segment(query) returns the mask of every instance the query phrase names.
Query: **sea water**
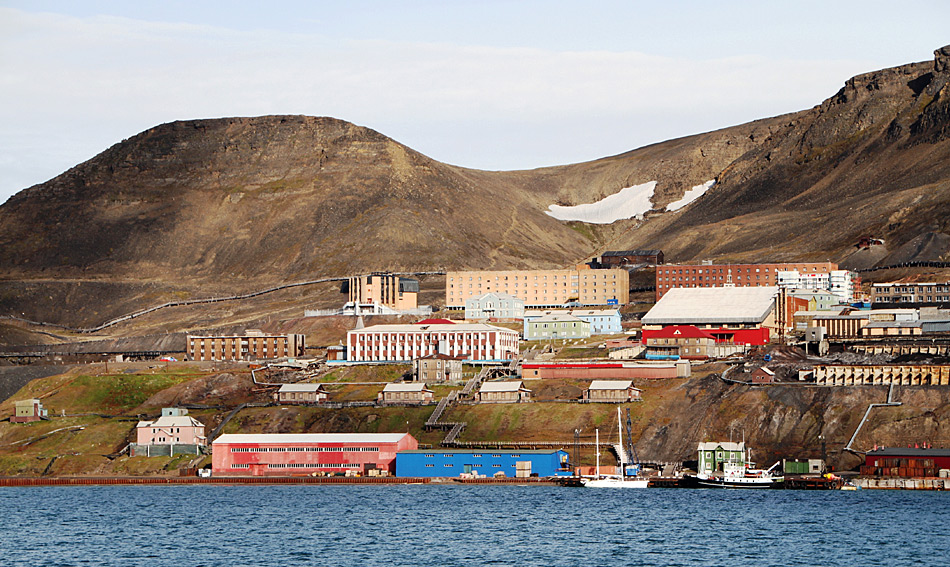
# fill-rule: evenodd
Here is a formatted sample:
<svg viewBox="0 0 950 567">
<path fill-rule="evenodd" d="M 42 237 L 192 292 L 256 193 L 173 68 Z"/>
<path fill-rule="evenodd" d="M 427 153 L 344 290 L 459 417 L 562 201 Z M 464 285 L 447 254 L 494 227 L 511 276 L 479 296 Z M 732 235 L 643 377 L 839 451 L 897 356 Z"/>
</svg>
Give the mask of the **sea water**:
<svg viewBox="0 0 950 567">
<path fill-rule="evenodd" d="M 331 566 L 568 565 L 746 566 L 950 565 L 950 493 L 903 491 L 763 491 L 663 489 L 621 490 L 523 486 L 407 485 L 383 486 L 204 486 L 112 486 L 0 488 L 3 525 L 0 529 L 0 565 L 232 566 L 323 565 Z"/>
</svg>

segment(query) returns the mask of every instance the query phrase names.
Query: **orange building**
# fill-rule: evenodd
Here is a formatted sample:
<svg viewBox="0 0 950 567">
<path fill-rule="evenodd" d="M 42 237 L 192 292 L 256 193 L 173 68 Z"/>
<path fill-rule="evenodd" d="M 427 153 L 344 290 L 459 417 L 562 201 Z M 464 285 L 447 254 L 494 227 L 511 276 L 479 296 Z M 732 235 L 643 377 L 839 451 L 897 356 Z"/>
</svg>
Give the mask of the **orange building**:
<svg viewBox="0 0 950 567">
<path fill-rule="evenodd" d="M 555 307 L 570 303 L 582 305 L 623 305 L 629 302 L 629 273 L 624 269 L 593 269 L 581 264 L 578 269 L 556 270 L 463 271 L 448 272 L 446 276 L 446 308 L 464 308 L 466 300 L 479 297 L 490 292 L 508 294 L 524 301 L 526 307 Z"/>
<path fill-rule="evenodd" d="M 368 276 L 359 276 L 351 277 L 348 282 L 349 301 L 355 304 L 364 305 L 373 303 L 398 310 L 417 309 L 419 286 L 418 280 L 400 277 L 390 273 L 375 273 Z"/>
<path fill-rule="evenodd" d="M 300 334 L 268 335 L 259 330 L 248 329 L 244 335 L 216 336 L 207 336 L 187 335 L 187 352 L 189 360 L 203 361 L 254 360 L 304 356 L 305 336 Z"/>
<path fill-rule="evenodd" d="M 667 265 L 656 267 L 656 297 L 658 301 L 669 289 L 689 287 L 723 287 L 730 284 L 736 287 L 766 287 L 779 285 L 778 272 L 785 271 L 796 271 L 807 274 L 828 274 L 839 269 L 837 264 L 832 262 L 797 262 L 789 263 L 739 264 L 679 265 Z"/>
</svg>

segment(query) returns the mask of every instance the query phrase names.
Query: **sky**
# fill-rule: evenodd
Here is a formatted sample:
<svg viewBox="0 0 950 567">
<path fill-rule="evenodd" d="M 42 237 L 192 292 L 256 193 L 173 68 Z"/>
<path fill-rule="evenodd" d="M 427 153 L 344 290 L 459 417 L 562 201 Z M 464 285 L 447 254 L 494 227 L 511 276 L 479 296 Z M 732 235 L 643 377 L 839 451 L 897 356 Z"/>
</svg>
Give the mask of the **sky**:
<svg viewBox="0 0 950 567">
<path fill-rule="evenodd" d="M 891 1 L 708 2 L 435 0 L 214 2 L 189 0 L 165 2 L 0 0 L 0 203 L 19 190 L 46 181 L 147 128 L 175 120 L 277 114 L 326 115 L 369 127 L 441 162 L 491 170 L 524 169 L 588 161 L 670 139 L 809 108 L 832 96 L 851 75 L 933 58 L 933 50 L 950 43 L 950 2 L 905 0 L 898 5 Z"/>
</svg>

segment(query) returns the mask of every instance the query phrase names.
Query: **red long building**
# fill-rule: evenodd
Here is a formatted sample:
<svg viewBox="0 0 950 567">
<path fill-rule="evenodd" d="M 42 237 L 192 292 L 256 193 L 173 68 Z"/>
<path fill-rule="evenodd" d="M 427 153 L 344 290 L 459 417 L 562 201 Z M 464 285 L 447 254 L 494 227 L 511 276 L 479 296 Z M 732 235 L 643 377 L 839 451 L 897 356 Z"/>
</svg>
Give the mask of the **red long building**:
<svg viewBox="0 0 950 567">
<path fill-rule="evenodd" d="M 212 444 L 212 471 L 215 476 L 276 476 L 309 475 L 313 473 L 366 473 L 372 469 L 383 470 L 394 475 L 396 452 L 418 449 L 418 441 L 408 433 L 378 434 L 339 433 L 325 434 L 309 434 L 227 434 L 219 436 Z"/>
</svg>

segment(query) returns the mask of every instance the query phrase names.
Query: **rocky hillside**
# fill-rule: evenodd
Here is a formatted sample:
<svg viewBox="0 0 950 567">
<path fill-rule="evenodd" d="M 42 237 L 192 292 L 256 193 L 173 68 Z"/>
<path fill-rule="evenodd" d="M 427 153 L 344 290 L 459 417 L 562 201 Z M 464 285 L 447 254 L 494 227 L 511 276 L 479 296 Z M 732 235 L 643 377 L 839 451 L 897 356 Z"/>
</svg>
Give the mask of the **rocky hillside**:
<svg viewBox="0 0 950 567">
<path fill-rule="evenodd" d="M 653 145 L 592 162 L 527 171 L 503 172 L 476 171 L 437 162 L 374 131 L 336 119 L 288 116 L 185 121 L 158 126 L 120 143 L 46 183 L 21 191 L 0 208 L 0 312 L 75 324 L 93 324 L 140 306 L 171 298 L 242 291 L 276 283 L 384 269 L 409 270 L 559 266 L 574 264 L 607 248 L 661 247 L 674 263 L 709 258 L 745 260 L 829 258 L 853 266 L 886 263 L 894 259 L 944 258 L 950 238 L 947 212 L 950 189 L 950 49 L 937 50 L 935 59 L 854 77 L 835 95 L 810 110 Z M 550 205 L 590 204 L 630 186 L 657 182 L 646 218 L 594 224 L 558 220 L 544 213 Z M 710 180 L 717 184 L 698 200 L 672 213 L 664 209 L 691 188 Z M 854 242 L 866 235 L 885 240 L 885 247 L 871 255 L 855 252 Z"/>
</svg>

